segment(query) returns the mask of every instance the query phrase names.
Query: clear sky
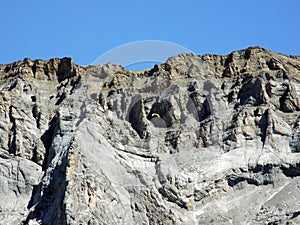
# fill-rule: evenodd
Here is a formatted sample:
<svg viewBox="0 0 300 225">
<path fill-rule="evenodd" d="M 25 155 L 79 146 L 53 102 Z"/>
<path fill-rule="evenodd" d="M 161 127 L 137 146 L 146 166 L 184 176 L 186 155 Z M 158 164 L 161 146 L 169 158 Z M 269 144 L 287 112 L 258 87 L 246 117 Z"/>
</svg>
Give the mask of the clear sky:
<svg viewBox="0 0 300 225">
<path fill-rule="evenodd" d="M 1 2 L 0 22 L 1 26 L 0 41 L 0 64 L 8 63 L 28 57 L 34 59 L 40 58 L 45 59 L 68 56 L 72 57 L 75 63 L 82 65 L 90 64 L 107 51 L 120 45 L 135 41 L 146 40 L 158 40 L 174 42 L 187 48 L 198 54 L 212 53 L 217 54 L 226 54 L 232 51 L 258 45 L 276 52 L 300 56 L 300 0 L 254 0 L 250 1 L 236 0 L 211 0 L 203 1 L 199 0 L 173 1 L 156 0 L 148 1 L 129 1 L 71 0 L 56 0 L 46 1 L 30 0 L 26 1 L 20 0 L 9 0 Z"/>
</svg>

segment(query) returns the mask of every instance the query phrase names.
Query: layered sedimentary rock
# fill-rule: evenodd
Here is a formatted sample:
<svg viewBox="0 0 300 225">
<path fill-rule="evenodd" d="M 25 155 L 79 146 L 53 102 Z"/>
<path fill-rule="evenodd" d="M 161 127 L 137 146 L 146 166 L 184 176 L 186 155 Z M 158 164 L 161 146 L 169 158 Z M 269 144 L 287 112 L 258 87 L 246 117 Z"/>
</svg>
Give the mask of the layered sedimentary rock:
<svg viewBox="0 0 300 225">
<path fill-rule="evenodd" d="M 300 224 L 300 57 L 277 54 L 259 47 L 252 47 L 226 55 L 203 55 L 183 54 L 169 58 L 165 63 L 144 71 L 129 71 L 118 65 L 108 64 L 83 67 L 74 64 L 70 58 L 54 59 L 47 61 L 26 59 L 10 64 L 0 66 L 0 218 L 1 224 L 49 224 L 53 225 L 72 224 Z"/>
</svg>

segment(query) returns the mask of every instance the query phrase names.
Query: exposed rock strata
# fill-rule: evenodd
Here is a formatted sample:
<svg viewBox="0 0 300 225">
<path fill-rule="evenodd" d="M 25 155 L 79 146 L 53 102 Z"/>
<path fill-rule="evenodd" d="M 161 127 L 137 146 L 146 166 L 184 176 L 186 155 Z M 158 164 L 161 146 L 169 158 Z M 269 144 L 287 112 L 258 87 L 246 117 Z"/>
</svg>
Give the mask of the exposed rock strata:
<svg viewBox="0 0 300 225">
<path fill-rule="evenodd" d="M 253 47 L 222 56 L 183 54 L 169 58 L 167 62 L 145 71 L 128 71 L 120 66 L 111 64 L 83 67 L 75 65 L 70 58 L 52 59 L 48 61 L 27 59 L 6 65 L 0 65 L 0 172 L 1 176 L 0 203 L 0 218 L 2 224 L 50 224 L 54 225 L 71 224 L 300 224 L 299 190 L 300 186 L 300 57 L 277 54 L 258 47 Z"/>
</svg>

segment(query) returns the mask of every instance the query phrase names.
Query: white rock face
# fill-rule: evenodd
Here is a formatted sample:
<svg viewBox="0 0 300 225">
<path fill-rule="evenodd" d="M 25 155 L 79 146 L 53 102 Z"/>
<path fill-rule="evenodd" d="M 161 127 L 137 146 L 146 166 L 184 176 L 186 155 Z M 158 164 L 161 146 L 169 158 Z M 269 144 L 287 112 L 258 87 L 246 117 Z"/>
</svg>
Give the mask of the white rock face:
<svg viewBox="0 0 300 225">
<path fill-rule="evenodd" d="M 49 224 L 53 225 L 74 224 L 284 224 L 300 224 L 300 218 L 300 177 L 300 58 L 277 54 L 258 47 L 253 47 L 222 56 L 212 55 L 197 56 L 189 54 L 174 56 L 164 64 L 142 72 L 128 71 L 120 66 L 111 64 L 83 67 L 75 65 L 70 58 L 32 61 L 28 59 L 7 65 L 0 65 L 0 214 L 1 224 Z"/>
</svg>

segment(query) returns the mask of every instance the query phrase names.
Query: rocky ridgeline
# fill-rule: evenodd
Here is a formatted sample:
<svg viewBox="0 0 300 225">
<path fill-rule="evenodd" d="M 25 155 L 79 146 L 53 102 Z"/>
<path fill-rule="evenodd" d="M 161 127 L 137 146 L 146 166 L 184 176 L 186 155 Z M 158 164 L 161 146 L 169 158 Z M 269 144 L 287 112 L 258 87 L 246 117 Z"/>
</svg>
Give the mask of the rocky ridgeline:
<svg viewBox="0 0 300 225">
<path fill-rule="evenodd" d="M 47 61 L 26 59 L 10 64 L 0 66 L 0 212 L 0 224 L 198 224 L 300 224 L 300 57 L 277 54 L 259 47 L 253 47 L 226 55 L 203 55 L 183 54 L 169 58 L 165 63 L 144 71 L 129 71 L 118 65 L 108 64 L 83 67 L 75 65 L 70 58 L 54 59 Z"/>
</svg>

